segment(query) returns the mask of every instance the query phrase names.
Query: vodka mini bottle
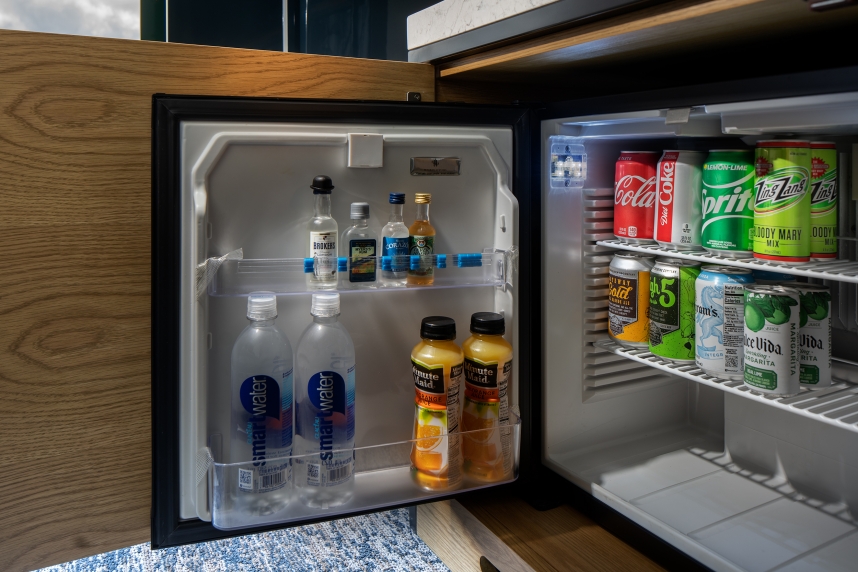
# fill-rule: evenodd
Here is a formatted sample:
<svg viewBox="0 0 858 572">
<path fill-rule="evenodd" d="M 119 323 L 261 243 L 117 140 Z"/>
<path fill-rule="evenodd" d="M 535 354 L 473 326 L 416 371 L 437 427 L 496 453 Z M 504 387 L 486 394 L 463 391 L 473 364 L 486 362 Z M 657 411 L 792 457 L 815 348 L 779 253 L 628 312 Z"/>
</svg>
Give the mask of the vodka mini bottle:
<svg viewBox="0 0 858 572">
<path fill-rule="evenodd" d="M 310 219 L 307 230 L 308 242 L 307 256 L 314 259 L 314 273 L 307 273 L 307 284 L 309 289 L 314 290 L 337 289 L 337 261 L 338 251 L 337 247 L 338 225 L 331 215 L 331 192 L 334 187 L 330 178 L 323 175 L 315 177 L 311 186 L 314 196 L 314 216 Z"/>
<path fill-rule="evenodd" d="M 374 287 L 377 279 L 378 259 L 378 249 L 377 236 L 369 227 L 369 204 L 365 202 L 351 203 L 351 219 L 354 225 L 344 230 L 341 243 L 346 250 L 348 259 L 348 272 L 344 282 L 347 288 L 367 288 Z"/>
<path fill-rule="evenodd" d="M 312 295 L 311 313 L 314 321 L 303 333 L 297 348 L 295 383 L 296 415 L 294 482 L 296 491 L 304 504 L 314 507 L 327 508 L 342 505 L 351 499 L 354 486 L 355 386 L 355 349 L 350 335 L 338 319 L 340 312 L 340 298 L 338 293 L 317 292 Z"/>
<path fill-rule="evenodd" d="M 390 257 L 388 268 L 386 262 L 381 263 L 381 281 L 383 285 L 393 287 L 406 285 L 407 275 L 409 267 L 409 230 L 403 223 L 403 211 L 405 199 L 404 193 L 389 193 L 390 212 L 388 222 L 382 229 L 382 257 Z"/>
<path fill-rule="evenodd" d="M 415 416 L 413 436 L 414 442 L 411 453 L 412 477 L 419 488 L 429 491 L 443 491 L 458 488 L 462 480 L 462 463 L 459 421 L 461 405 L 459 395 L 464 366 L 464 356 L 461 348 L 455 343 L 456 331 L 454 319 L 442 316 L 430 316 L 422 320 L 420 332 L 421 342 L 414 347 L 411 353 L 412 370 L 415 387 Z"/>
<path fill-rule="evenodd" d="M 234 474 L 230 471 L 227 478 L 236 480 L 229 488 L 235 511 L 251 516 L 271 514 L 286 505 L 290 499 L 291 463 L 288 457 L 292 454 L 293 430 L 293 353 L 288 337 L 274 324 L 277 313 L 276 295 L 271 292 L 255 292 L 248 295 L 247 314 L 250 323 L 237 338 L 231 354 L 231 404 L 230 463 L 242 463 Z"/>
<path fill-rule="evenodd" d="M 436 231 L 429 221 L 429 206 L 431 202 L 431 194 L 425 193 L 418 193 L 414 195 L 417 208 L 416 221 L 409 227 L 410 242 L 409 255 L 418 255 L 422 257 L 418 268 L 414 270 L 409 269 L 407 273 L 407 285 L 431 285 L 434 281 L 434 269 L 430 257 L 434 252 L 434 244 Z"/>
</svg>

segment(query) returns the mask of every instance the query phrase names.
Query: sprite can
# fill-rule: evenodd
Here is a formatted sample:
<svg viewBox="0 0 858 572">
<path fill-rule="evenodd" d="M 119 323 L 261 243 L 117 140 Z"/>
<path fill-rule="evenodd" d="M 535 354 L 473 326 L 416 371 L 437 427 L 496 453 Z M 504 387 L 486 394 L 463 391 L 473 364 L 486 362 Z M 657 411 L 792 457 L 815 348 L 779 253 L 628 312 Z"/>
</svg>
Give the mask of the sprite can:
<svg viewBox="0 0 858 572">
<path fill-rule="evenodd" d="M 743 150 L 711 150 L 703 166 L 702 185 L 702 245 L 709 252 L 727 257 L 744 258 L 753 257 L 754 211 L 754 181 L 755 175 L 752 152 Z"/>
<path fill-rule="evenodd" d="M 813 284 L 801 283 L 789 284 L 789 287 L 798 291 L 800 299 L 800 386 L 815 389 L 828 387 L 832 385 L 831 370 L 831 328 L 830 309 L 832 297 L 828 286 Z"/>
<path fill-rule="evenodd" d="M 811 257 L 816 258 L 835 258 L 837 254 L 837 240 L 836 236 L 838 212 L 838 173 L 836 144 L 828 142 L 811 142 Z"/>
<path fill-rule="evenodd" d="M 651 353 L 664 359 L 676 363 L 694 363 L 695 359 L 694 335 L 695 331 L 695 282 L 700 272 L 700 263 L 674 258 L 658 258 L 650 274 L 650 295 L 649 306 L 650 312 L 649 349 Z"/>
<path fill-rule="evenodd" d="M 744 304 L 744 384 L 755 391 L 784 397 L 798 394 L 800 390 L 799 365 L 799 294 L 795 289 L 777 285 L 750 285 L 745 287 Z"/>
<path fill-rule="evenodd" d="M 754 258 L 796 263 L 807 262 L 810 258 L 810 180 L 811 166 L 810 143 L 806 141 L 761 141 L 757 143 L 755 165 L 756 169 L 754 215 Z"/>
</svg>

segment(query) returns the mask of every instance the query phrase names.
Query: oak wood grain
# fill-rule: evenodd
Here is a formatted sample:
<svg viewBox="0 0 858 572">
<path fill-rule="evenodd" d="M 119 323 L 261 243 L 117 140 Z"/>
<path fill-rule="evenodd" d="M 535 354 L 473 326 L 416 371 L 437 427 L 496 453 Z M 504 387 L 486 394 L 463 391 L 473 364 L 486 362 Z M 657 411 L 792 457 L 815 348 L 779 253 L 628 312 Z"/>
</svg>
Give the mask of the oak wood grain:
<svg viewBox="0 0 858 572">
<path fill-rule="evenodd" d="M 151 100 L 153 93 L 381 100 L 405 101 L 407 91 L 420 91 L 424 101 L 434 101 L 434 69 L 429 65 L 8 31 L 0 33 L 0 325 L 0 571 L 28 570 L 149 540 L 151 484 L 150 336 L 151 194 L 150 152 Z"/>
<path fill-rule="evenodd" d="M 564 505 L 547 511 L 538 511 L 519 498 L 508 496 L 493 499 L 489 494 L 476 498 L 462 499 L 462 506 L 537 572 L 563 572 L 572 570 L 583 572 L 628 571 L 659 571 L 663 568 L 614 536 L 589 518 L 570 506 Z"/>
<path fill-rule="evenodd" d="M 795 41 L 796 35 L 858 21 L 858 6 L 822 13 L 810 12 L 802 0 L 675 0 L 670 2 L 478 53 L 439 65 L 439 78 L 459 77 L 473 80 L 519 82 L 549 77 L 563 78 L 563 74 L 575 72 L 584 62 L 603 63 L 659 55 L 668 59 L 685 51 L 706 45 L 728 46 L 732 41 L 745 41 L 756 36 L 763 38 L 778 38 L 789 43 L 772 45 L 775 50 Z M 768 58 L 761 55 L 763 66 Z M 759 59 L 749 59 L 748 65 L 755 61 Z"/>
<path fill-rule="evenodd" d="M 417 505 L 417 534 L 453 572 L 481 572 L 480 557 L 485 557 L 499 570 L 506 572 L 533 572 L 534 569 L 456 500 Z"/>
</svg>

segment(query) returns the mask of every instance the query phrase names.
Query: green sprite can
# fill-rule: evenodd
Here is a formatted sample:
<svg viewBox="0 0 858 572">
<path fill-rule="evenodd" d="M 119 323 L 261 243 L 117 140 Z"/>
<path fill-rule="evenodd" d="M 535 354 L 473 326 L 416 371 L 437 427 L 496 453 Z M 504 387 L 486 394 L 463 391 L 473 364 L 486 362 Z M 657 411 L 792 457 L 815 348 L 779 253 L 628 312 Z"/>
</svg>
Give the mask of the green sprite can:
<svg viewBox="0 0 858 572">
<path fill-rule="evenodd" d="M 810 145 L 809 141 L 775 141 L 761 141 L 757 143 L 755 165 L 756 169 L 754 215 L 754 257 L 773 261 L 800 263 L 810 261 L 810 184 L 811 162 Z"/>
<path fill-rule="evenodd" d="M 800 389 L 799 365 L 799 338 L 800 326 L 799 293 L 795 289 L 778 285 L 747 285 L 744 294 L 744 384 L 755 391 L 783 397 L 799 394 Z"/>
<path fill-rule="evenodd" d="M 702 208 L 702 246 L 711 253 L 734 258 L 747 258 L 753 256 L 754 210 L 754 189 L 755 175 L 752 151 L 740 150 L 711 150 L 703 167 L 702 185 L 703 189 Z"/>
<path fill-rule="evenodd" d="M 700 272 L 700 263 L 674 258 L 659 258 L 650 272 L 650 311 L 649 348 L 651 353 L 664 359 L 676 363 L 695 363 L 695 282 Z"/>
<path fill-rule="evenodd" d="M 836 236 L 838 212 L 838 169 L 836 144 L 829 142 L 811 142 L 811 257 L 816 258 L 837 258 L 837 240 Z"/>
</svg>

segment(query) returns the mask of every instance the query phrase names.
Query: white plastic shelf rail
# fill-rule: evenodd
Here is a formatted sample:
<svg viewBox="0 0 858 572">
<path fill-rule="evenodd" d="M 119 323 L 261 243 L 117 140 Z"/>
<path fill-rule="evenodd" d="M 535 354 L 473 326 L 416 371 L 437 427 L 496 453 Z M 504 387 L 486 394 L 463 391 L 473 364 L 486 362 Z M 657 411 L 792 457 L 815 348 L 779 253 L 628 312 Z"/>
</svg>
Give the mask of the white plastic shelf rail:
<svg viewBox="0 0 858 572">
<path fill-rule="evenodd" d="M 837 381 L 829 388 L 818 390 L 801 389 L 798 395 L 784 398 L 763 394 L 749 389 L 742 381 L 726 380 L 707 375 L 694 364 L 680 365 L 666 361 L 652 354 L 646 349 L 628 349 L 609 339 L 594 342 L 594 346 L 657 369 L 683 377 L 690 380 L 748 398 L 835 426 L 858 432 L 858 386 L 851 384 Z"/>
<path fill-rule="evenodd" d="M 674 250 L 657 245 L 637 245 L 627 244 L 617 240 L 598 240 L 597 244 L 603 246 L 651 255 L 659 255 L 698 261 L 705 264 L 720 264 L 757 270 L 770 271 L 812 278 L 834 280 L 858 284 L 858 261 L 842 260 L 811 261 L 806 263 L 796 264 L 779 263 L 757 259 L 738 259 L 719 256 L 703 251 L 688 252 Z"/>
</svg>

